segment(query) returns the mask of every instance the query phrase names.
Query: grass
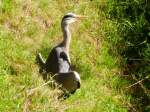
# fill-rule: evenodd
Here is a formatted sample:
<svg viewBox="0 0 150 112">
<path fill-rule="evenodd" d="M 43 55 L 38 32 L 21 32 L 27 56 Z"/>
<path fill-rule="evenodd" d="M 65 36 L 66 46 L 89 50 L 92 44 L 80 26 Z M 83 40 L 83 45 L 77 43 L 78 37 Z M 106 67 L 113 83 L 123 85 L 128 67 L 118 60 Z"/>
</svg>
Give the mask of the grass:
<svg viewBox="0 0 150 112">
<path fill-rule="evenodd" d="M 123 89 L 128 83 L 119 77 L 120 71 L 117 63 L 118 57 L 115 58 L 109 55 L 109 44 L 105 40 L 105 39 L 109 30 L 109 22 L 106 18 L 104 11 L 106 4 L 105 0 L 83 1 L 85 0 L 75 1 L 67 0 L 63 1 L 59 0 L 55 1 L 51 0 L 41 0 L 37 1 L 23 0 L 7 0 L 3 1 L 0 1 L 0 49 L 1 50 L 0 57 L 0 111 L 7 112 L 18 112 L 22 111 L 25 112 L 29 111 L 38 112 L 60 112 L 64 111 L 69 112 L 84 112 L 82 111 L 91 112 L 127 112 L 131 106 L 129 101 L 131 96 L 125 95 Z M 72 29 L 73 35 L 71 45 L 71 60 L 76 69 L 81 75 L 82 83 L 81 88 L 73 95 L 64 101 L 61 101 L 57 99 L 58 90 L 50 88 L 49 86 L 43 86 L 30 93 L 30 90 L 38 87 L 44 83 L 44 82 L 38 73 L 38 68 L 35 62 L 36 51 L 40 51 L 45 58 L 46 58 L 52 47 L 61 41 L 62 37 L 60 26 L 60 22 L 63 15 L 68 12 L 74 12 L 78 14 L 88 15 L 88 19 L 82 21 L 76 24 Z"/>
</svg>

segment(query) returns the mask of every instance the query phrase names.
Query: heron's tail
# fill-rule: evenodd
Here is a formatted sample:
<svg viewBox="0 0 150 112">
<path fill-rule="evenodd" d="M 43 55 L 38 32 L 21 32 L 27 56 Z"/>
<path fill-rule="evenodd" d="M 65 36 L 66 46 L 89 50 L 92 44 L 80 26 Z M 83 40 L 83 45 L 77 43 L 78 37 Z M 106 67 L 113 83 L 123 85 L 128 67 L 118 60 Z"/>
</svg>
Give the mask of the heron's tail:
<svg viewBox="0 0 150 112">
<path fill-rule="evenodd" d="M 39 71 L 40 73 L 43 72 L 45 64 L 45 62 L 41 55 L 41 53 L 38 53 L 36 57 L 36 63 L 39 65 L 40 69 Z"/>
</svg>

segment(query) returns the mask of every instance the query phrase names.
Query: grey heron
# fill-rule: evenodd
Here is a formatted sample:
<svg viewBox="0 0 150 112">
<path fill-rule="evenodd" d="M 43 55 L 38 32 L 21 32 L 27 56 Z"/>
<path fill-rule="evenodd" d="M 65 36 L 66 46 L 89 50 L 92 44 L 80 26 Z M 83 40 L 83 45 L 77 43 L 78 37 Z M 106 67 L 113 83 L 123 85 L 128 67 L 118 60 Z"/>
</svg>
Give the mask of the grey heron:
<svg viewBox="0 0 150 112">
<path fill-rule="evenodd" d="M 69 50 L 71 38 L 71 34 L 69 28 L 69 26 L 70 24 L 75 22 L 80 19 L 86 17 L 84 16 L 77 15 L 73 13 L 68 13 L 62 18 L 61 25 L 61 26 L 63 34 L 63 41 L 52 49 L 46 61 L 44 61 L 40 53 L 38 54 L 36 58 L 38 63 L 40 67 L 40 72 L 45 72 L 43 78 L 46 79 L 47 79 L 48 76 L 46 76 L 50 73 L 53 78 L 54 76 L 54 79 L 57 83 L 63 85 L 61 86 L 69 92 L 72 93 L 76 91 L 76 89 L 80 88 L 80 83 L 81 83 L 79 74 L 75 71 L 72 71 L 70 67 L 71 63 L 69 55 Z"/>
</svg>

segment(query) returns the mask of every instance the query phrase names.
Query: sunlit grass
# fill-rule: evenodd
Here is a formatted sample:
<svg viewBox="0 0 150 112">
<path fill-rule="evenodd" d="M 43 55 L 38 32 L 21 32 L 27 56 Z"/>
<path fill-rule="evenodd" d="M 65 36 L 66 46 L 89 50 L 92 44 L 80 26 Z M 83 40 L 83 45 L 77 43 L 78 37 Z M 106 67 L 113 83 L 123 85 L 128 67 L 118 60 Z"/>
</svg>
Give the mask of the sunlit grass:
<svg viewBox="0 0 150 112">
<path fill-rule="evenodd" d="M 124 83 L 120 85 L 121 79 L 115 77 L 113 69 L 117 68 L 116 61 L 118 61 L 109 55 L 108 47 L 109 47 L 108 43 L 103 43 L 107 35 L 105 35 L 107 30 L 101 26 L 106 25 L 104 21 L 107 21 L 103 12 L 98 8 L 106 6 L 105 2 L 97 0 L 85 2 L 86 1 L 74 1 L 66 0 L 63 3 L 62 0 L 55 1 L 51 0 L 41 0 L 37 1 L 23 0 L 17 0 L 11 1 L 7 0 L 1 2 L 0 25 L 0 48 L 1 52 L 0 57 L 0 111 L 12 112 L 13 111 L 19 112 L 24 111 L 33 111 L 45 112 L 54 111 L 81 112 L 85 111 L 88 112 L 127 112 L 127 108 L 125 108 L 126 102 L 126 97 L 116 89 L 121 88 Z M 37 67 L 35 63 L 35 59 L 36 51 L 40 51 L 45 58 L 47 57 L 52 47 L 61 41 L 62 35 L 60 25 L 61 19 L 63 15 L 68 12 L 74 12 L 78 14 L 88 15 L 88 18 L 73 25 L 75 27 L 72 30 L 71 55 L 72 64 L 75 65 L 75 69 L 80 73 L 82 82 L 81 88 L 73 95 L 64 101 L 59 101 L 57 98 L 57 94 L 56 90 L 52 90 L 49 86 L 46 86 L 39 88 L 31 94 L 29 94 L 29 90 L 38 87 L 44 83 L 44 82 L 38 73 Z"/>
</svg>

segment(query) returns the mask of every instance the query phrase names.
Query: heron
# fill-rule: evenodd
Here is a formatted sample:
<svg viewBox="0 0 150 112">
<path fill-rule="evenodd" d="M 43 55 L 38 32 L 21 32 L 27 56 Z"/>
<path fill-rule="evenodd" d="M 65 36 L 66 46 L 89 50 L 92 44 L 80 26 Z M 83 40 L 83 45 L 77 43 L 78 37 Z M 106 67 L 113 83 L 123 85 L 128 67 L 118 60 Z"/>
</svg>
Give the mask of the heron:
<svg viewBox="0 0 150 112">
<path fill-rule="evenodd" d="M 71 39 L 71 33 L 69 29 L 70 25 L 71 24 L 81 19 L 87 17 L 85 16 L 77 15 L 73 13 L 67 13 L 67 14 L 63 16 L 61 23 L 61 27 L 63 34 L 63 39 L 61 43 L 60 43 L 52 49 L 46 61 L 45 62 L 41 55 L 39 52 L 36 58 L 38 65 L 39 63 L 40 69 L 40 73 L 42 73 L 44 72 L 43 78 L 46 79 L 47 79 L 49 73 L 50 74 L 52 75 L 50 76 L 55 78 L 52 78 L 66 90 L 71 93 L 74 93 L 78 88 L 79 90 L 81 82 L 79 73 L 75 71 L 72 71 L 70 66 L 71 66 L 70 56 L 69 55 L 69 51 Z"/>
</svg>

